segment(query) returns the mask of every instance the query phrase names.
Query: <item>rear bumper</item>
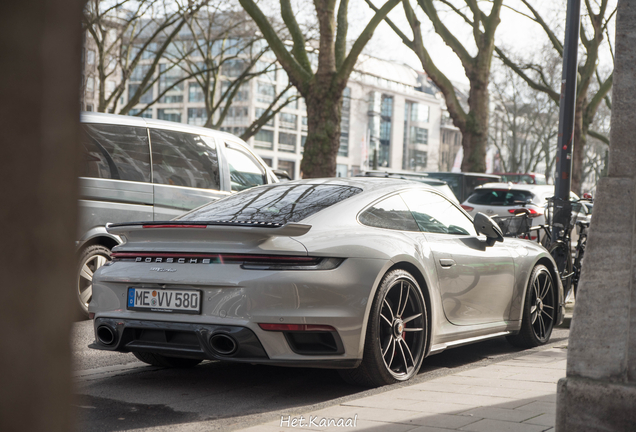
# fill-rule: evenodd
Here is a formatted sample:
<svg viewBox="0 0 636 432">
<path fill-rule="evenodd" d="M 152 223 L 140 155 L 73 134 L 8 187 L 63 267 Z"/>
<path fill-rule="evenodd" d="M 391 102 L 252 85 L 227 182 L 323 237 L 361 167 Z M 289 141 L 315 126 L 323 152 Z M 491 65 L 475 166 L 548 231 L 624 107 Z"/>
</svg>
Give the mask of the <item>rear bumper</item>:
<svg viewBox="0 0 636 432">
<path fill-rule="evenodd" d="M 358 367 L 360 360 L 339 358 L 314 360 L 309 356 L 296 360 L 270 359 L 255 333 L 249 328 L 238 326 L 169 322 L 110 318 L 102 317 L 94 320 L 95 331 L 103 327 L 110 329 L 115 336 L 112 343 L 106 344 L 97 339 L 89 347 L 93 349 L 121 352 L 150 352 L 167 356 L 249 363 L 267 364 L 280 366 L 328 368 L 340 369 Z M 230 353 L 219 353 L 210 342 L 211 337 L 219 335 L 231 338 L 236 344 L 236 350 Z M 333 335 L 338 347 L 342 348 L 342 343 L 337 333 Z"/>
</svg>

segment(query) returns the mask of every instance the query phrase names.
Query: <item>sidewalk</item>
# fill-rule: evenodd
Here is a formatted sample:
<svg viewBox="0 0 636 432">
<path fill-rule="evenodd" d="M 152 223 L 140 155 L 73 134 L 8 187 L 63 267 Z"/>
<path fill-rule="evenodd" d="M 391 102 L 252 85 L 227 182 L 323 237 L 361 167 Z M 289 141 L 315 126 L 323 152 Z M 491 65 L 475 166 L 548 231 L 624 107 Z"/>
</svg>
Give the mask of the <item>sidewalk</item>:
<svg viewBox="0 0 636 432">
<path fill-rule="evenodd" d="M 558 380 L 565 376 L 567 350 L 562 348 L 553 348 L 512 359 L 456 373 L 422 383 L 343 403 L 339 405 L 312 412 L 290 410 L 282 412 L 279 420 L 240 430 L 244 432 L 285 432 L 295 430 L 322 431 L 343 431 L 348 430 L 382 432 L 447 432 L 451 430 L 482 432 L 532 432 L 553 431 L 556 407 L 556 385 Z"/>
</svg>

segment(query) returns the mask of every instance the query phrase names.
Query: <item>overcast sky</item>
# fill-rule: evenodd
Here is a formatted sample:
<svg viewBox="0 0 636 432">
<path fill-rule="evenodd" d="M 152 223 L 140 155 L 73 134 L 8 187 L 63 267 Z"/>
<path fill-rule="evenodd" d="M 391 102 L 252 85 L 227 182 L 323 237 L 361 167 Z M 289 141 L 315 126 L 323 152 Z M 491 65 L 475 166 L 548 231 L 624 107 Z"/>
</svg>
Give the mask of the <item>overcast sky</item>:
<svg viewBox="0 0 636 432">
<path fill-rule="evenodd" d="M 498 46 L 523 55 L 528 58 L 533 55 L 538 55 L 548 42 L 544 32 L 539 25 L 513 11 L 508 7 L 503 7 L 501 15 L 501 23 L 497 29 L 496 38 Z M 421 63 L 417 57 L 384 22 L 378 29 L 367 49 L 368 54 L 395 61 L 405 63 L 421 71 Z M 467 79 L 464 74 L 461 64 L 450 48 L 436 35 L 426 17 L 419 11 L 420 19 L 423 28 L 425 45 L 438 67 L 452 80 L 467 84 Z M 566 1 L 538 0 L 533 2 L 542 13 L 545 20 L 553 24 L 557 36 L 562 39 L 564 35 Z M 363 0 L 351 0 L 350 5 L 350 23 L 352 36 L 360 32 L 372 16 L 372 12 Z M 474 55 L 475 51 L 470 30 L 453 12 L 440 14 L 445 24 L 456 32 L 455 34 Z M 389 15 L 409 36 L 411 32 L 400 4 Z M 528 13 L 519 0 L 505 0 L 503 4 Z M 609 66 L 611 59 L 607 45 L 602 53 L 601 62 Z M 484 10 L 489 10 L 488 2 L 484 1 L 479 3 Z M 615 5 L 617 0 L 610 0 L 610 11 Z M 383 0 L 375 0 L 376 5 L 382 4 Z M 583 5 L 582 12 L 586 13 Z M 613 28 L 611 34 L 613 38 Z"/>
</svg>

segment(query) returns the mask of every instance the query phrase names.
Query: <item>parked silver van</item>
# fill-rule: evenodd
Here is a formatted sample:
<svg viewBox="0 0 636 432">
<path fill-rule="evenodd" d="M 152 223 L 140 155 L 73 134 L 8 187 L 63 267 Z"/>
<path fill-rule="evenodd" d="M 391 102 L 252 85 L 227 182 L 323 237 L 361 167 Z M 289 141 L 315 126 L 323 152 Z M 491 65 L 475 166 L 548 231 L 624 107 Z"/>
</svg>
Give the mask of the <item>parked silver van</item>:
<svg viewBox="0 0 636 432">
<path fill-rule="evenodd" d="M 277 178 L 261 159 L 241 140 L 233 135 L 209 129 L 177 123 L 134 117 L 95 113 L 81 113 L 81 158 L 78 245 L 77 296 L 81 310 L 86 314 L 92 294 L 92 276 L 95 271 L 109 260 L 111 249 L 122 242 L 119 237 L 108 233 L 104 227 L 108 223 L 168 220 L 194 208 L 236 192 L 258 185 L 278 182 Z"/>
</svg>

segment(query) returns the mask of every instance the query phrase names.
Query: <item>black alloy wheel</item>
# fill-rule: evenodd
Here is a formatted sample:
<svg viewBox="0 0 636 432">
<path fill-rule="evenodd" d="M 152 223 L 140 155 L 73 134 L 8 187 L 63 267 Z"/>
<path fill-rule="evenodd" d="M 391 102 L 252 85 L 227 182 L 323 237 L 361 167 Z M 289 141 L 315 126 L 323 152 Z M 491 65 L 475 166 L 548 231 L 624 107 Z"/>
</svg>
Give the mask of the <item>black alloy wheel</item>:
<svg viewBox="0 0 636 432">
<path fill-rule="evenodd" d="M 375 387 L 408 380 L 418 372 L 424 357 L 428 335 L 428 319 L 426 305 L 422 292 L 416 280 L 405 270 L 394 270 L 385 276 L 376 294 L 371 310 L 367 328 L 362 364 L 356 369 L 339 371 L 345 380 L 354 384 Z"/>
<path fill-rule="evenodd" d="M 508 341 L 513 345 L 526 348 L 539 346 L 545 344 L 549 341 L 555 323 L 558 307 L 557 287 L 549 270 L 544 265 L 537 265 L 533 270 L 527 288 L 522 321 L 522 326 L 519 334 L 507 337 Z"/>
</svg>

